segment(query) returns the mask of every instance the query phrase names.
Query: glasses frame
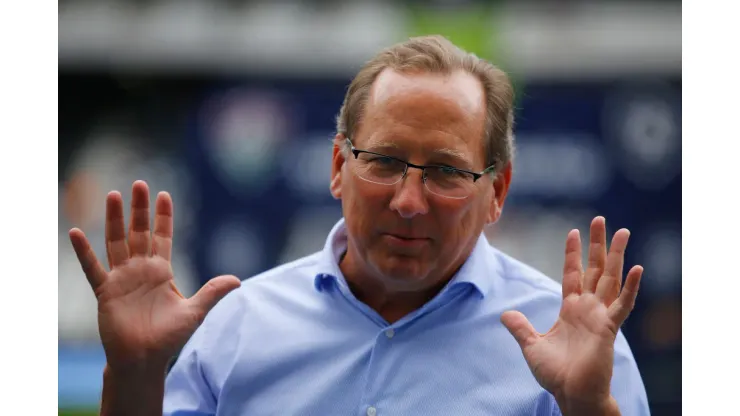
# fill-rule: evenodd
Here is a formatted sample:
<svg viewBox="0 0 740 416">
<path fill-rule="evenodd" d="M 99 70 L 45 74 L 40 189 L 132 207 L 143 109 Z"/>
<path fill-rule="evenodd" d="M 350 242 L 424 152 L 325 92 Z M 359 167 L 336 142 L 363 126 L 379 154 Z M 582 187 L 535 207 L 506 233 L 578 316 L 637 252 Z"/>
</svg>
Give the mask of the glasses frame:
<svg viewBox="0 0 740 416">
<path fill-rule="evenodd" d="M 475 172 L 450 166 L 440 165 L 419 165 L 391 156 L 380 153 L 370 151 L 356 148 L 349 137 L 345 138 L 351 152 L 357 160 L 360 154 L 365 153 L 391 159 L 401 163 L 405 165 L 403 173 L 399 180 L 390 184 L 381 183 L 372 181 L 369 182 L 389 186 L 395 185 L 406 177 L 409 167 L 422 170 L 422 180 L 426 186 L 427 174 L 426 169 L 437 168 L 442 168 L 451 169 L 455 171 L 470 174 L 473 178 L 473 183 L 477 182 L 478 179 L 495 170 L 495 164 L 491 165 L 480 172 Z M 432 192 L 436 195 L 447 198 L 456 199 L 464 199 L 468 197 L 454 197 L 442 195 Z"/>
</svg>

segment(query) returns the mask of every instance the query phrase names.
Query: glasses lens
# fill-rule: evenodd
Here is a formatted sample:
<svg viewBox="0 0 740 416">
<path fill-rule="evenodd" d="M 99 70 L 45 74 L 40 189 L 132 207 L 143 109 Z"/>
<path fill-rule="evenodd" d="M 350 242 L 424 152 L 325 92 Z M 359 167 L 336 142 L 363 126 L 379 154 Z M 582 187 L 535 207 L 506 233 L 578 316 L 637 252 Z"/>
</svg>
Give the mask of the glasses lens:
<svg viewBox="0 0 740 416">
<path fill-rule="evenodd" d="M 397 183 L 402 177 L 406 166 L 404 163 L 392 158 L 368 153 L 360 153 L 357 158 L 354 164 L 356 174 L 363 179 L 370 182 L 389 185 Z"/>
<path fill-rule="evenodd" d="M 445 167 L 426 168 L 426 185 L 429 191 L 435 194 L 445 197 L 458 199 L 465 198 L 472 194 L 474 190 L 474 175 L 454 169 Z"/>
</svg>

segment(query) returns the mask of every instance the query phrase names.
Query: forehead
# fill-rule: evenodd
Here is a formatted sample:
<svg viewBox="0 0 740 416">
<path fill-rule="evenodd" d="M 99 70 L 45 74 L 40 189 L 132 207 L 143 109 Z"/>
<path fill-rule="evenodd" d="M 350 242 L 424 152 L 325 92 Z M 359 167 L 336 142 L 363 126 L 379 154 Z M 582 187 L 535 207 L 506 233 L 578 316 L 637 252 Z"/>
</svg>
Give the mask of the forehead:
<svg viewBox="0 0 740 416">
<path fill-rule="evenodd" d="M 463 71 L 446 74 L 416 73 L 408 74 L 386 69 L 377 78 L 372 87 L 358 136 L 364 141 L 363 145 L 379 145 L 389 141 L 398 146 L 419 148 L 423 149 L 450 148 L 466 154 L 472 159 L 482 152 L 482 144 L 485 114 L 485 104 L 482 86 L 476 77 Z"/>
</svg>

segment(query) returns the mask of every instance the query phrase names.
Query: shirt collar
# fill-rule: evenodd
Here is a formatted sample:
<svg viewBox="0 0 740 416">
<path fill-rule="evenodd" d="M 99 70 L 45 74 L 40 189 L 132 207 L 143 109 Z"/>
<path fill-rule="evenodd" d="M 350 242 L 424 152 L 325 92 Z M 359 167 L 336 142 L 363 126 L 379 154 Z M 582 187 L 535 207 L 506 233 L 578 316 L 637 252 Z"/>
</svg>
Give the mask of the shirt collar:
<svg viewBox="0 0 740 416">
<path fill-rule="evenodd" d="M 318 268 L 318 274 L 315 276 L 314 285 L 317 290 L 321 291 L 326 287 L 325 285 L 331 281 L 346 283 L 343 275 L 339 266 L 340 260 L 347 248 L 347 232 L 344 218 L 341 218 L 334 226 L 328 235 L 323 249 L 320 254 Z"/>
<path fill-rule="evenodd" d="M 444 290 L 460 285 L 470 285 L 475 288 L 482 297 L 486 297 L 491 291 L 496 274 L 500 272 L 499 265 L 490 249 L 490 244 L 482 232 L 471 254 Z M 334 226 L 327 237 L 324 247 L 320 255 L 317 274 L 314 280 L 315 290 L 322 291 L 327 283 L 331 281 L 342 284 L 346 286 L 346 281 L 339 267 L 340 260 L 347 248 L 347 231 L 344 218 L 342 218 Z"/>
</svg>

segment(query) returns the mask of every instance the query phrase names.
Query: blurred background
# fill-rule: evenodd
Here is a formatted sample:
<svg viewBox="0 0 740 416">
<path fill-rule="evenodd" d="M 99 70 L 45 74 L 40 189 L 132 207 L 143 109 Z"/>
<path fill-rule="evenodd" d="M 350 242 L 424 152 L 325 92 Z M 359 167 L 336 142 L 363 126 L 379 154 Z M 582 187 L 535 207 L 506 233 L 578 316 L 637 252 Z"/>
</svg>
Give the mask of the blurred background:
<svg viewBox="0 0 740 416">
<path fill-rule="evenodd" d="M 330 197 L 328 184 L 334 121 L 348 83 L 361 65 L 380 49 L 414 35 L 438 33 L 509 71 L 518 90 L 515 177 L 502 221 L 487 232 L 493 244 L 559 280 L 565 235 L 574 226 L 586 231 L 593 215 L 604 215 L 612 231 L 625 226 L 633 232 L 626 262 L 644 264 L 646 273 L 636 309 L 624 327 L 642 373 L 654 415 L 681 414 L 681 1 L 284 1 L 271 3 L 240 0 L 59 0 L 59 414 L 95 413 L 99 401 L 104 358 L 97 333 L 96 303 L 68 241 L 67 232 L 71 226 L 82 227 L 104 259 L 104 197 L 109 190 L 121 190 L 127 204 L 133 180 L 146 179 L 153 193 L 169 190 L 175 203 L 175 242 L 174 267 L 181 292 L 189 296 L 212 276 L 228 272 L 244 278 L 320 249 L 341 212 L 339 203 Z"/>
</svg>

